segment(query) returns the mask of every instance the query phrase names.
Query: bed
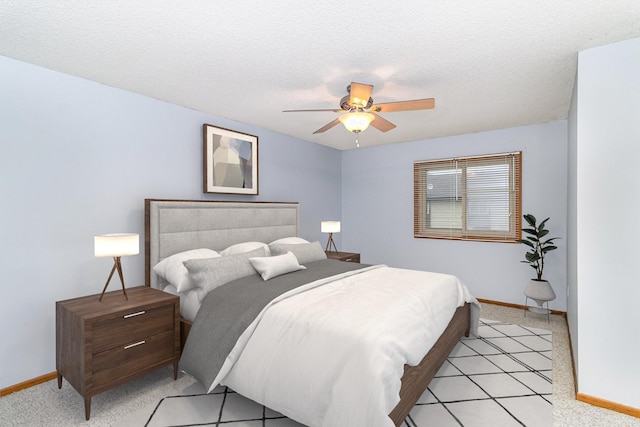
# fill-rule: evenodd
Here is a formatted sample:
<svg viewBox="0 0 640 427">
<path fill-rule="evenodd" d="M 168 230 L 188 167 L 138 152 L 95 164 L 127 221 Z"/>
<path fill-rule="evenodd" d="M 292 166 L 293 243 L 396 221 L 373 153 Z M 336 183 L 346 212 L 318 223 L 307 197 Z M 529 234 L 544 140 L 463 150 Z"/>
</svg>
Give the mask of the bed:
<svg viewBox="0 0 640 427">
<path fill-rule="evenodd" d="M 221 286 L 204 295 L 192 289 L 190 296 L 182 292 L 158 274 L 156 266 L 162 261 L 193 250 L 207 248 L 217 252 L 249 242 L 286 242 L 298 235 L 299 205 L 295 203 L 164 200 L 146 199 L 145 204 L 145 285 L 181 295 L 181 311 L 187 315 L 181 321 L 181 342 L 185 350 L 181 364 L 186 359 L 185 365 L 191 367 L 190 361 L 195 358 L 193 348 L 214 347 L 202 341 L 202 330 L 214 328 L 202 326 L 207 318 L 216 318 L 205 314 L 205 309 L 189 307 L 190 300 L 199 300 L 200 307 L 219 303 L 220 298 L 233 297 L 231 286 Z M 226 359 L 220 362 L 222 368 L 210 384 L 222 383 L 250 398 L 303 423 L 311 425 L 336 425 L 327 419 L 316 422 L 317 416 L 303 414 L 296 419 L 298 409 L 286 406 L 304 406 L 305 401 L 295 402 L 299 395 L 313 401 L 307 390 L 295 391 L 266 387 L 260 391 L 255 391 L 255 377 L 263 372 L 258 369 L 278 371 L 283 366 L 261 367 L 259 342 L 282 338 L 265 325 L 279 321 L 270 314 L 276 310 L 295 310 L 304 299 L 322 299 L 328 296 L 316 292 L 338 293 L 351 300 L 358 299 L 351 296 L 344 296 L 344 283 L 363 285 L 387 281 L 390 275 L 433 275 L 437 280 L 458 281 L 454 277 L 410 270 L 391 269 L 386 266 L 348 265 L 338 260 L 314 260 L 305 264 L 304 270 L 270 279 L 267 286 L 257 284 L 263 280 L 258 274 L 248 278 L 248 283 L 232 287 L 251 286 L 261 290 L 289 283 L 297 274 L 313 282 L 308 285 L 283 293 L 284 297 L 279 297 L 257 309 L 259 319 L 248 321 L 249 327 L 242 326 L 239 337 Z M 400 425 L 413 407 L 460 338 L 473 332 L 477 324 L 479 309 L 476 301 L 458 280 L 459 295 L 457 304 L 447 316 L 442 333 L 429 338 L 430 343 L 415 363 L 401 365 L 398 384 L 391 387 L 380 385 L 384 395 L 391 388 L 393 404 L 386 413 L 389 417 L 378 417 L 379 425 Z M 308 364 L 304 351 L 293 351 L 275 365 Z M 316 280 L 319 269 L 336 269 L 339 273 L 327 279 Z M 359 402 L 363 383 L 353 385 L 352 393 L 346 393 Z M 206 263 L 207 257 L 202 260 L 188 261 L 184 264 L 191 266 Z M 336 346 L 329 355 L 318 357 L 330 360 L 340 350 Z M 306 320 L 300 320 L 298 327 L 307 330 Z M 351 331 L 331 331 L 341 337 Z M 223 311 L 228 303 L 217 307 L 213 312 Z M 313 373 L 303 368 L 303 374 L 313 378 Z M 379 292 L 388 295 L 389 289 L 381 287 Z M 291 379 L 281 379 L 289 387 Z M 273 395 L 278 396 L 282 401 L 273 401 Z M 389 397 L 384 397 L 384 404 L 388 406 Z M 245 371 L 254 374 L 249 380 Z M 370 374 L 367 380 L 378 379 Z M 359 341 L 358 336 L 347 340 Z M 193 328 L 192 339 L 187 340 Z M 352 387 L 346 379 L 346 387 Z M 309 247 L 311 243 L 299 247 Z"/>
</svg>

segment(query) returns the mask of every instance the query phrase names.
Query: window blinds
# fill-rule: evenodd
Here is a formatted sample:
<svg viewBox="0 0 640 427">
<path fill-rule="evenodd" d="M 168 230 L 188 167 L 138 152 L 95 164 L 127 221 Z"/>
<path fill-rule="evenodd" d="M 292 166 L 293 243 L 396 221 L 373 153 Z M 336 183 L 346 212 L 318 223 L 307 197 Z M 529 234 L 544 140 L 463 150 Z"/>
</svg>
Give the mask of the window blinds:
<svg viewBox="0 0 640 427">
<path fill-rule="evenodd" d="M 521 220 L 521 152 L 492 155 L 414 162 L 414 236 L 471 240 L 512 241 L 520 238 Z"/>
</svg>

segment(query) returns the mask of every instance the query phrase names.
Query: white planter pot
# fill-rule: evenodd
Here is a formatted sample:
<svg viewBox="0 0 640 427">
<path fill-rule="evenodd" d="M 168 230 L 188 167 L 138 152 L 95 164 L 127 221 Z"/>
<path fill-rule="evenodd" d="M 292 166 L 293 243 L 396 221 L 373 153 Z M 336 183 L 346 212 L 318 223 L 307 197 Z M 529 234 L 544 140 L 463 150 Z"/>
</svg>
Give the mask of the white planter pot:
<svg viewBox="0 0 640 427">
<path fill-rule="evenodd" d="M 539 307 L 542 307 L 543 303 L 553 300 L 556 298 L 555 292 L 553 290 L 550 284 L 547 280 L 543 280 L 531 279 L 529 283 L 524 292 L 525 295 L 535 301 Z"/>
</svg>

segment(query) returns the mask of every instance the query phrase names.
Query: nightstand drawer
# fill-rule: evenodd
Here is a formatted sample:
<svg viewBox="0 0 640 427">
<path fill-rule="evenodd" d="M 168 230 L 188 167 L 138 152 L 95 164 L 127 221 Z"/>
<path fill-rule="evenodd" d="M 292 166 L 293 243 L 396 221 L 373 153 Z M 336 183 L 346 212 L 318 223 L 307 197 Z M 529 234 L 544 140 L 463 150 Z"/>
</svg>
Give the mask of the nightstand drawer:
<svg viewBox="0 0 640 427">
<path fill-rule="evenodd" d="M 345 262 L 360 263 L 360 253 L 342 252 L 325 251 L 327 258 L 341 261 Z"/>
<path fill-rule="evenodd" d="M 110 383 L 131 376 L 135 376 L 139 371 L 164 361 L 170 364 L 171 359 L 175 357 L 173 344 L 175 339 L 174 331 L 170 331 L 160 334 L 147 337 L 138 341 L 130 342 L 124 345 L 94 355 L 92 367 L 92 383 L 108 385 Z"/>
<path fill-rule="evenodd" d="M 166 305 L 146 311 L 143 307 L 121 315 L 103 320 L 96 321 L 93 327 L 93 343 L 92 352 L 96 354 L 113 348 L 120 347 L 142 340 L 152 335 L 167 331 L 173 331 L 174 327 L 174 305 Z"/>
</svg>

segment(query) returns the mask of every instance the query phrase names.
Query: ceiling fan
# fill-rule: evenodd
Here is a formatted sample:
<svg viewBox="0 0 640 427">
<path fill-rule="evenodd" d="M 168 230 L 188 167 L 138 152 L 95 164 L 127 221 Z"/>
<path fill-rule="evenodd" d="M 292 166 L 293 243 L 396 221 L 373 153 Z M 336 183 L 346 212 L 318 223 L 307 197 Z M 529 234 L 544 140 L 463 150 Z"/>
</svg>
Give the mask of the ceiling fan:
<svg viewBox="0 0 640 427">
<path fill-rule="evenodd" d="M 375 113 L 397 112 L 402 111 L 433 109 L 436 101 L 432 98 L 402 101 L 375 104 L 370 95 L 373 89 L 372 85 L 360 83 L 352 82 L 347 88 L 348 95 L 340 99 L 340 109 L 285 110 L 282 112 L 339 112 L 343 113 L 337 118 L 314 132 L 314 134 L 322 133 L 334 127 L 339 123 L 343 123 L 346 129 L 357 134 L 363 131 L 370 125 L 383 132 L 387 132 L 397 126 Z M 359 146 L 358 140 L 356 136 L 356 144 Z"/>
</svg>

